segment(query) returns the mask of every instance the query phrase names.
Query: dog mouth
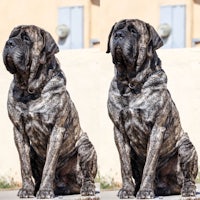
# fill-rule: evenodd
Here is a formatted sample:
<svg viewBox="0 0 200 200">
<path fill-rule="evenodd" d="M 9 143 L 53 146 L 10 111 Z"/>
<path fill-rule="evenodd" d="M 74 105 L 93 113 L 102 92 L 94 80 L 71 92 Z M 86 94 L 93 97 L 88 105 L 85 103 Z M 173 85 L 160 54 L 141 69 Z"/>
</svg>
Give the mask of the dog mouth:
<svg viewBox="0 0 200 200">
<path fill-rule="evenodd" d="M 13 60 L 12 54 L 11 56 L 8 52 L 4 52 L 3 56 L 3 60 L 7 70 L 11 73 L 13 74 L 16 73 L 16 66 L 14 62 L 14 58 Z"/>
<path fill-rule="evenodd" d="M 123 53 L 123 49 L 118 45 L 114 48 L 114 52 L 113 59 L 114 57 L 115 64 L 119 64 L 124 62 Z"/>
<path fill-rule="evenodd" d="M 115 54 L 118 55 L 119 53 L 119 55 L 123 54 L 123 51 L 121 47 L 120 46 L 116 46 L 115 50 Z"/>
<path fill-rule="evenodd" d="M 6 49 L 4 51 L 3 56 L 3 60 L 6 67 L 8 71 L 9 71 L 13 74 L 17 72 L 17 71 L 21 71 L 21 73 L 27 73 L 28 67 L 30 64 L 30 59 L 25 55 L 27 54 L 21 51 L 16 48 L 14 50 Z"/>
<path fill-rule="evenodd" d="M 13 59 L 11 55 L 8 53 L 9 54 L 4 53 L 4 58 L 3 56 L 4 63 L 7 67 L 7 65 L 11 66 L 14 65 Z"/>
</svg>

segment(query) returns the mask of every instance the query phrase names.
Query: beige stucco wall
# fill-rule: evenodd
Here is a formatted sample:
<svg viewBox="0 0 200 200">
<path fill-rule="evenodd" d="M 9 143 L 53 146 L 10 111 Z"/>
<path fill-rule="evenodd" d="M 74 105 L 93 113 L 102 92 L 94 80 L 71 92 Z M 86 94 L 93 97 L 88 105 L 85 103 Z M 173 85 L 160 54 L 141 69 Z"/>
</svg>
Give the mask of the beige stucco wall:
<svg viewBox="0 0 200 200">
<path fill-rule="evenodd" d="M 1 0 L 0 7 L 1 18 L 0 33 L 0 49 L 2 50 L 3 47 L 12 29 L 16 26 L 23 24 L 34 24 L 39 26 L 47 30 L 53 35 L 55 36 L 55 28 L 57 24 L 57 18 L 56 18 L 54 13 L 56 13 L 57 12 L 56 7 L 56 1 L 52 1 L 46 0 L 42 1 L 36 0 L 35 1 L 19 0 L 15 1 Z"/>
<path fill-rule="evenodd" d="M 192 29 L 193 33 L 193 38 L 200 38 L 200 28 L 199 24 L 200 14 L 200 4 L 194 4 L 193 11 L 194 15 L 193 16 L 193 25 Z"/>
<path fill-rule="evenodd" d="M 62 68 L 66 75 L 67 79 L 67 88 L 70 93 L 71 97 L 75 104 L 79 113 L 82 129 L 87 132 L 97 151 L 98 157 L 98 164 L 101 175 L 113 177 L 117 180 L 120 180 L 120 167 L 118 153 L 114 143 L 113 130 L 113 126 L 107 114 L 107 99 L 109 86 L 114 73 L 114 68 L 111 59 L 111 55 L 103 52 L 97 49 L 89 49 L 85 50 L 74 50 L 62 51 L 57 54 Z M 166 72 L 168 76 L 168 87 L 179 111 L 183 128 L 187 131 L 192 141 L 197 149 L 200 157 L 200 126 L 199 122 L 200 116 L 200 86 L 199 82 L 200 70 L 200 49 L 189 49 L 159 50 L 158 52 L 163 64 L 163 68 Z M 7 72 L 1 60 L 0 61 L 0 83 L 1 87 L 0 110 L 1 115 L 0 148 L 0 176 L 13 176 L 20 181 L 20 174 L 18 154 L 13 141 L 13 137 L 12 124 L 8 118 L 6 105 L 8 88 L 13 76 Z"/>
<path fill-rule="evenodd" d="M 115 0 L 115 2 L 107 0 L 101 2 L 101 11 L 100 9 L 101 15 L 100 26 L 101 30 L 100 32 L 101 34 L 100 38 L 101 42 L 101 46 L 102 50 L 106 48 L 107 38 L 113 24 L 118 21 L 122 19 L 130 18 L 137 18 L 145 21 L 151 24 L 156 27 L 158 26 L 159 16 L 158 8 L 159 8 L 157 4 L 158 0 L 155 0 L 153 4 L 152 1 L 147 0 L 139 1 L 126 0 L 123 4 L 121 0 Z"/>
</svg>

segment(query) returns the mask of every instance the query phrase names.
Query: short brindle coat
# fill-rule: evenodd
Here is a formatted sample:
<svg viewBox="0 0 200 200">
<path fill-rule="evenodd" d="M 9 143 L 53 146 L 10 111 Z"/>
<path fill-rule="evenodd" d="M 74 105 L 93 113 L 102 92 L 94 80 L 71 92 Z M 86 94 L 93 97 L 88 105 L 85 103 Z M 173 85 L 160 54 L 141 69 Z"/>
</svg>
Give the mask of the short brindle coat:
<svg viewBox="0 0 200 200">
<path fill-rule="evenodd" d="M 122 188 L 118 194 L 120 198 L 128 198 L 134 195 L 139 199 L 150 199 L 155 197 L 155 195 L 164 195 L 181 194 L 185 197 L 196 195 L 195 179 L 198 170 L 197 165 L 197 154 L 194 147 L 189 139 L 187 134 L 182 129 L 178 112 L 169 92 L 167 88 L 167 78 L 165 73 L 161 67 L 161 62 L 156 53 L 156 50 L 163 45 L 162 41 L 152 26 L 140 20 L 123 20 L 117 23 L 113 26 L 109 36 L 107 53 L 111 52 L 114 65 L 115 65 L 115 76 L 111 83 L 108 101 L 108 109 L 109 115 L 114 125 L 114 133 L 116 145 L 119 153 L 121 165 L 121 172 L 123 184 Z"/>
<path fill-rule="evenodd" d="M 95 195 L 94 179 L 97 171 L 97 164 L 96 153 L 92 144 L 89 140 L 86 133 L 82 132 L 79 122 L 78 114 L 69 94 L 66 89 L 66 80 L 64 75 L 54 54 L 59 51 L 57 46 L 51 35 L 41 28 L 34 26 L 19 26 L 13 29 L 5 46 L 3 54 L 4 63 L 8 71 L 14 75 L 14 79 L 11 84 L 8 96 L 8 110 L 9 116 L 14 126 L 14 137 L 20 160 L 22 180 L 22 187 L 19 191 L 18 196 L 22 198 L 26 198 L 35 195 L 39 198 L 51 198 L 55 195 L 62 195 L 80 193 L 85 196 L 90 196 Z M 33 183 L 32 176 L 35 178 Z"/>
</svg>

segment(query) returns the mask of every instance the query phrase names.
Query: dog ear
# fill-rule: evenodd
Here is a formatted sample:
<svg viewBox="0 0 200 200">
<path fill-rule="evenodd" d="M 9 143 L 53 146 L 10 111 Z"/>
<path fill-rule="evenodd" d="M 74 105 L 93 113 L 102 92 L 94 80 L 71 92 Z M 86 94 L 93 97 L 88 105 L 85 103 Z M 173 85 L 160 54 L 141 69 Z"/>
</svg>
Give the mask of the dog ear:
<svg viewBox="0 0 200 200">
<path fill-rule="evenodd" d="M 147 52 L 149 41 L 149 33 L 145 23 L 139 20 L 135 20 L 135 23 L 138 23 L 138 28 L 140 35 L 140 37 L 138 41 L 138 50 L 137 65 L 136 70 L 139 70 L 140 66 L 142 66 L 142 65 L 144 62 L 147 56 Z"/>
<path fill-rule="evenodd" d="M 106 53 L 110 53 L 110 41 L 114 28 L 116 24 L 116 22 L 112 27 L 108 37 L 107 48 L 107 49 Z"/>
<path fill-rule="evenodd" d="M 29 93 L 34 93 L 34 91 L 41 87 L 45 78 L 43 77 L 45 76 L 39 76 L 36 80 L 35 77 L 37 76 L 39 68 L 41 65 L 45 65 L 48 62 L 49 58 L 58 52 L 59 52 L 59 49 L 56 43 L 51 35 L 47 32 L 37 27 L 33 26 L 34 34 L 32 34 L 36 37 L 35 42 L 32 48 L 32 52 L 33 56 L 32 57 L 32 61 L 30 69 L 30 74 L 28 82 L 29 86 L 28 89 Z M 40 68 L 44 70 L 45 70 L 45 67 Z"/>
<path fill-rule="evenodd" d="M 53 55 L 59 52 L 59 49 L 55 41 L 51 35 L 49 35 L 51 34 L 43 30 L 41 30 L 41 34 L 43 38 L 43 41 L 44 47 L 41 53 L 42 55 L 40 60 L 41 64 L 45 64 L 47 59 Z"/>
<path fill-rule="evenodd" d="M 18 26 L 16 27 L 15 27 L 12 31 L 9 36 L 9 38 L 15 37 L 16 36 L 20 33 L 22 26 Z"/>
<path fill-rule="evenodd" d="M 143 29 L 142 31 L 143 33 L 140 39 L 139 40 L 138 45 L 139 43 L 139 51 L 138 55 L 137 64 L 138 68 L 142 65 L 147 56 L 150 57 L 152 56 L 153 52 L 162 46 L 163 46 L 163 42 L 161 38 L 159 36 L 155 29 L 150 25 L 146 23 L 144 23 L 141 28 Z"/>
<path fill-rule="evenodd" d="M 149 43 L 151 43 L 153 50 L 157 50 L 158 49 L 162 46 L 163 46 L 163 42 L 162 40 L 156 31 L 151 25 L 147 24 L 147 27 L 149 31 L 150 38 Z"/>
</svg>

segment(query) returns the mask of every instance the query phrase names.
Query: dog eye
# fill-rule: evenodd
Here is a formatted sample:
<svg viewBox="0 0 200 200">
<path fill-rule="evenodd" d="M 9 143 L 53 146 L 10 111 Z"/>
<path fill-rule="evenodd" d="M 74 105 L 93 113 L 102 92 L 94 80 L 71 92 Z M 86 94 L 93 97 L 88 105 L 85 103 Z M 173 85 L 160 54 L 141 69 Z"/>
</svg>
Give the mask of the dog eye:
<svg viewBox="0 0 200 200">
<path fill-rule="evenodd" d="M 132 26 L 129 26 L 128 28 L 129 32 L 130 32 L 135 35 L 138 35 L 138 33 L 136 29 Z"/>
<path fill-rule="evenodd" d="M 30 37 L 29 39 L 28 35 L 24 34 L 21 35 L 23 36 L 21 36 L 23 41 L 30 42 Z"/>
<path fill-rule="evenodd" d="M 129 31 L 134 34 L 135 34 L 139 33 L 133 28 L 132 27 Z"/>
</svg>

